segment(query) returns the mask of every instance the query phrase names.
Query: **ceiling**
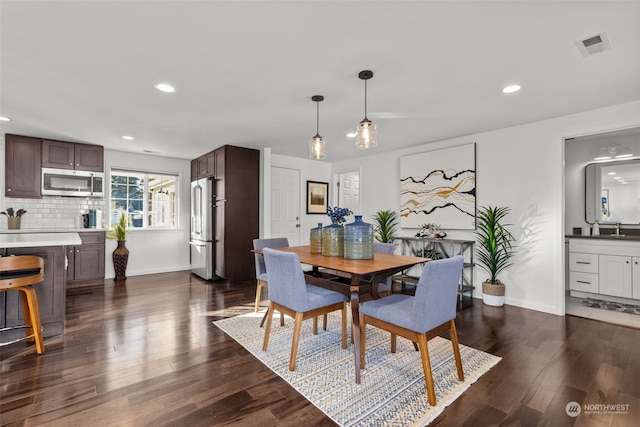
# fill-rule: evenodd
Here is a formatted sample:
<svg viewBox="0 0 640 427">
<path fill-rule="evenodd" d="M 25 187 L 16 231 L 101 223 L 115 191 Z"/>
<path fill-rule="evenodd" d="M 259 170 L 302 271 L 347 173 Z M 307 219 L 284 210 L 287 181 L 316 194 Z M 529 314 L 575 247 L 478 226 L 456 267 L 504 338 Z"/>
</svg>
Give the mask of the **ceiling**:
<svg viewBox="0 0 640 427">
<path fill-rule="evenodd" d="M 320 133 L 328 142 L 328 162 L 408 147 L 632 101 L 640 100 L 640 1 L 498 1 L 368 1 L 0 1 L 0 115 L 10 117 L 12 122 L 0 122 L 1 132 L 104 145 L 109 149 L 191 159 L 224 144 L 271 148 L 273 153 L 308 158 L 308 141 L 316 132 L 316 106 L 310 96 L 325 95 L 320 105 Z M 367 115 L 378 127 L 378 146 L 363 152 L 346 135 L 364 118 L 364 84 L 357 74 L 369 68 L 375 75 L 368 83 Z M 575 42 L 606 31 L 612 49 L 583 58 Z M 501 93 L 502 86 L 518 82 L 523 90 L 509 96 Z M 162 81 L 176 86 L 173 94 L 160 93 L 153 86 Z M 121 135 L 133 135 L 134 141 L 121 140 Z"/>
</svg>

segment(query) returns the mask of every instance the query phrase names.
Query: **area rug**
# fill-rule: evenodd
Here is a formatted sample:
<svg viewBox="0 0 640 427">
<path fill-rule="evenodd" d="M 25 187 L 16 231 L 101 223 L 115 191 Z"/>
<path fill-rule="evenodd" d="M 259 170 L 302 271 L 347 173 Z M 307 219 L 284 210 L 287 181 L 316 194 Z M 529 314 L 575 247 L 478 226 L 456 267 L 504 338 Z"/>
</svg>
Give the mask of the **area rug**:
<svg viewBox="0 0 640 427">
<path fill-rule="evenodd" d="M 640 305 L 635 305 L 622 303 L 603 300 L 597 299 L 587 298 L 582 301 L 582 305 L 589 307 L 597 308 L 614 311 L 631 314 L 640 315 Z"/>
<path fill-rule="evenodd" d="M 481 376 L 499 362 L 502 358 L 462 345 L 460 349 L 465 377 L 464 383 L 458 379 L 450 340 L 437 337 L 428 342 L 435 385 L 437 404 L 433 407 L 428 404 L 423 370 L 419 353 L 407 339 L 398 338 L 396 354 L 390 353 L 390 334 L 376 328 L 367 328 L 366 367 L 361 373 L 361 384 L 355 384 L 353 345 L 349 343 L 347 350 L 341 349 L 340 316 L 338 312 L 329 315 L 327 331 L 319 327 L 318 335 L 312 335 L 312 320 L 303 323 L 295 372 L 290 372 L 288 367 L 293 331 L 293 319 L 285 316 L 285 327 L 279 326 L 279 317 L 274 317 L 267 352 L 261 351 L 265 329 L 258 327 L 264 313 L 251 313 L 213 322 L 222 330 L 233 338 L 339 425 L 348 426 L 426 426 Z"/>
</svg>

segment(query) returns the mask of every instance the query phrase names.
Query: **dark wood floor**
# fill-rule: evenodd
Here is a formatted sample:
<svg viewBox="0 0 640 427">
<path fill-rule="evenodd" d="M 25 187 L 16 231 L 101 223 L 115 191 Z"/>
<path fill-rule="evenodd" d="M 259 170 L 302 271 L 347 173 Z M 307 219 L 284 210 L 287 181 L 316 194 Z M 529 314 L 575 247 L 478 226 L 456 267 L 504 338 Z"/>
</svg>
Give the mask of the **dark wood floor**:
<svg viewBox="0 0 640 427">
<path fill-rule="evenodd" d="M 214 425 L 259 426 L 289 425 L 304 426 L 333 425 L 332 421 L 240 346 L 211 323 L 215 320 L 251 311 L 255 288 L 253 283 L 231 286 L 225 283 L 207 283 L 186 272 L 130 277 L 124 285 L 106 281 L 104 288 L 71 289 L 67 299 L 66 335 L 45 339 L 46 353 L 40 356 L 24 342 L 0 348 L 0 424 L 14 426 L 165 426 L 210 426 Z M 461 343 L 501 356 L 503 360 L 479 380 L 441 414 L 432 425 L 443 426 L 637 426 L 640 419 L 640 331 L 570 316 L 562 317 L 506 306 L 502 308 L 487 307 L 478 300 L 458 313 L 457 326 Z M 589 405 L 628 405 L 628 415 L 582 414 L 574 419 L 566 415 L 565 406 L 572 401 Z"/>
</svg>

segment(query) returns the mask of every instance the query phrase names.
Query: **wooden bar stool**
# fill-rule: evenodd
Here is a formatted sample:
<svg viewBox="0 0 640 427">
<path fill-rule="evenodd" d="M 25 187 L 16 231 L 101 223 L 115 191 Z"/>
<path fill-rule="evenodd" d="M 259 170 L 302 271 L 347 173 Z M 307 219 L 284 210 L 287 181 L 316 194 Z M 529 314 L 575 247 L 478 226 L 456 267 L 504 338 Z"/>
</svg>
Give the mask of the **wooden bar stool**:
<svg viewBox="0 0 640 427">
<path fill-rule="evenodd" d="M 13 291 L 19 291 L 20 293 L 25 325 L 7 327 L 0 329 L 0 332 L 18 328 L 22 328 L 26 329 L 26 337 L 4 343 L 0 343 L 0 346 L 11 344 L 25 339 L 31 342 L 35 341 L 36 349 L 38 354 L 44 353 L 44 347 L 38 302 L 36 292 L 32 285 L 40 283 L 44 280 L 44 260 L 38 256 L 26 255 L 24 256 L 12 256 L 0 257 L 0 292 Z"/>
</svg>

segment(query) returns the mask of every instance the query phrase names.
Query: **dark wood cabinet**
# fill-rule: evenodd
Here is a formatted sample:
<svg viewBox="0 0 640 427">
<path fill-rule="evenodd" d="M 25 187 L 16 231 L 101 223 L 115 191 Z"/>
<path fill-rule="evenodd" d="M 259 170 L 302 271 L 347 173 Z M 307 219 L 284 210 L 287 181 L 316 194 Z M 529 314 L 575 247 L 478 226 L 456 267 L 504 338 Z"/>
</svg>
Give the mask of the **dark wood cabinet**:
<svg viewBox="0 0 640 427">
<path fill-rule="evenodd" d="M 258 150 L 226 145 L 215 150 L 215 171 L 214 188 L 216 199 L 214 208 L 215 256 L 215 275 L 228 279 L 232 282 L 241 282 L 255 279 L 254 256 L 251 252 L 253 248 L 253 239 L 259 238 L 259 206 L 260 154 Z"/>
<path fill-rule="evenodd" d="M 12 197 L 38 198 L 42 197 L 41 190 L 41 165 L 42 161 L 41 152 L 41 139 L 11 134 L 6 134 L 5 139 L 5 197 Z"/>
<path fill-rule="evenodd" d="M 50 140 L 42 140 L 42 166 L 61 169 L 75 169 L 89 171 L 95 171 L 104 172 L 104 160 L 103 147 L 98 145 L 84 144 Z"/>
<path fill-rule="evenodd" d="M 67 247 L 67 257 L 68 261 L 67 278 L 67 287 L 70 288 L 89 285 L 94 282 L 103 282 L 105 271 L 105 236 L 104 232 L 95 231 L 97 232 L 82 232 L 78 233 L 82 241 L 81 245 Z"/>
<path fill-rule="evenodd" d="M 191 161 L 191 182 L 201 178 L 206 178 L 214 176 L 216 171 L 215 156 L 215 151 L 212 151 L 195 159 Z"/>
<path fill-rule="evenodd" d="M 62 334 L 64 330 L 65 304 L 65 248 L 61 246 L 56 247 L 38 247 L 6 249 L 4 255 L 35 255 L 43 258 L 45 265 L 44 282 L 33 286 L 36 290 L 44 337 Z M 1 301 L 3 318 L 0 323 L 7 327 L 16 326 L 24 324 L 22 308 L 18 292 L 4 292 Z M 12 340 L 24 336 L 24 330 L 17 329 L 2 333 L 2 341 Z"/>
</svg>

